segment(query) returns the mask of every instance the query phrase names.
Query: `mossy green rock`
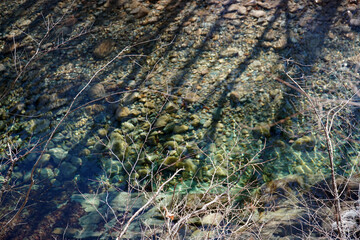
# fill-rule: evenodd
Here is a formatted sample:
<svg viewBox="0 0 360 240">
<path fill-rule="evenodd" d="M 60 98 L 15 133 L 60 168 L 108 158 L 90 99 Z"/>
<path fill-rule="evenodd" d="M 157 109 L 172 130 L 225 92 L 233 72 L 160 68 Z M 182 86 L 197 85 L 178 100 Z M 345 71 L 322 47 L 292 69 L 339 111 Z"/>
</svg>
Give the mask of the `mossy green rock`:
<svg viewBox="0 0 360 240">
<path fill-rule="evenodd" d="M 305 150 L 310 151 L 314 149 L 315 145 L 315 139 L 313 137 L 309 136 L 304 136 L 302 137 L 297 139 L 292 145 L 293 149 L 301 151 L 301 150 Z"/>
<path fill-rule="evenodd" d="M 173 130 L 175 134 L 176 133 L 181 133 L 186 132 L 189 128 L 188 126 L 184 125 L 176 125 Z"/>
<path fill-rule="evenodd" d="M 184 141 L 184 137 L 181 135 L 178 134 L 171 136 L 171 140 L 172 139 L 179 143 Z"/>
<path fill-rule="evenodd" d="M 164 145 L 166 148 L 172 150 L 177 148 L 178 146 L 177 142 L 175 141 L 167 141 Z"/>
<path fill-rule="evenodd" d="M 166 114 L 161 116 L 157 119 L 157 120 L 154 125 L 155 128 L 159 128 L 167 126 L 166 125 L 170 120 L 170 115 Z"/>
<path fill-rule="evenodd" d="M 253 131 L 255 136 L 271 137 L 270 136 L 270 125 L 266 123 L 259 123 L 261 124 L 257 125 Z"/>
<path fill-rule="evenodd" d="M 186 159 L 184 163 L 185 170 L 190 172 L 195 173 L 197 168 L 197 167 L 194 163 L 192 159 Z"/>
<path fill-rule="evenodd" d="M 173 113 L 178 111 L 179 110 L 179 106 L 176 104 L 172 102 L 168 102 L 165 108 L 165 111 L 169 113 Z"/>
<path fill-rule="evenodd" d="M 163 162 L 163 164 L 167 166 L 177 163 L 179 161 L 180 161 L 179 157 L 172 156 L 168 156 L 168 158 L 167 156 Z"/>
<path fill-rule="evenodd" d="M 124 139 L 123 135 L 117 130 L 114 130 L 110 135 L 110 140 L 109 147 L 114 153 L 120 157 L 121 156 L 122 156 L 127 153 L 126 152 L 128 148 L 128 145 Z"/>
<path fill-rule="evenodd" d="M 128 118 L 129 117 L 131 113 L 129 108 L 127 107 L 123 107 L 119 106 L 116 112 L 116 115 L 115 116 L 118 121 L 121 121 Z"/>
</svg>

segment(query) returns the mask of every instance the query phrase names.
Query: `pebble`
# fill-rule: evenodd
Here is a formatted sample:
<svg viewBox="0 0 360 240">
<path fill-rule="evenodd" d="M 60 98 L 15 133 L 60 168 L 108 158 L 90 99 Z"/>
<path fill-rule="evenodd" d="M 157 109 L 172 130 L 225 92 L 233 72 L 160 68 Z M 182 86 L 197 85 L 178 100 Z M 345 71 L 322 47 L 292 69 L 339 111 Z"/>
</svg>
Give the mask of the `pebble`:
<svg viewBox="0 0 360 240">
<path fill-rule="evenodd" d="M 127 107 L 125 107 L 119 106 L 116 112 L 116 115 L 115 116 L 117 121 L 121 121 L 127 118 L 128 118 L 131 113 L 129 108 Z"/>
<path fill-rule="evenodd" d="M 50 159 L 51 155 L 47 153 L 44 153 L 41 158 L 40 160 L 40 164 L 46 164 Z"/>
<path fill-rule="evenodd" d="M 132 131 L 136 128 L 135 127 L 132 123 L 128 122 L 124 122 L 122 125 L 124 129 L 128 132 Z"/>
<path fill-rule="evenodd" d="M 57 147 L 55 148 L 53 148 L 49 150 L 49 154 L 54 158 L 55 163 L 58 163 L 63 160 L 67 156 L 68 152 L 61 148 Z"/>
<path fill-rule="evenodd" d="M 52 169 L 48 168 L 42 168 L 40 171 L 40 178 L 43 179 L 49 179 L 54 177 L 54 171 L 53 173 Z"/>
<path fill-rule="evenodd" d="M 99 98 L 104 97 L 106 93 L 103 84 L 99 83 L 96 84 L 89 89 L 89 96 L 91 99 L 95 99 Z"/>
<path fill-rule="evenodd" d="M 309 136 L 304 136 L 302 137 L 297 139 L 292 145 L 293 149 L 298 150 L 308 150 L 308 151 L 312 150 L 315 146 L 315 141 L 313 137 Z"/>
<path fill-rule="evenodd" d="M 240 14 L 245 15 L 247 14 L 247 10 L 246 7 L 242 6 L 238 3 L 230 5 L 230 7 L 228 9 L 229 12 L 235 11 L 239 13 Z"/>
<path fill-rule="evenodd" d="M 158 128 L 165 127 L 170 120 L 170 115 L 168 114 L 164 114 L 166 115 L 163 115 L 159 117 L 154 125 L 155 128 Z"/>
<path fill-rule="evenodd" d="M 224 14 L 224 18 L 229 20 L 233 20 L 238 19 L 239 15 L 238 17 L 237 13 L 233 12 L 234 13 L 228 13 Z"/>
<path fill-rule="evenodd" d="M 70 163 L 66 162 L 63 162 L 60 167 L 60 171 L 62 175 L 66 178 L 69 178 L 74 177 L 74 174 L 77 170 L 77 168 Z"/>
<path fill-rule="evenodd" d="M 180 143 L 184 141 L 184 137 L 182 135 L 178 134 L 174 135 L 170 138 L 174 140 L 175 140 L 175 141 Z"/>
<path fill-rule="evenodd" d="M 143 6 L 138 6 L 137 8 L 133 9 L 130 13 L 134 15 L 136 19 L 137 18 L 142 18 L 149 14 L 150 10 L 147 8 Z"/>
<path fill-rule="evenodd" d="M 0 64 L 0 72 L 2 72 L 6 70 L 6 68 L 4 64 Z"/>
<path fill-rule="evenodd" d="M 165 142 L 164 146 L 169 149 L 172 150 L 176 149 L 178 146 L 177 142 L 173 140 L 171 141 L 169 141 Z"/>
<path fill-rule="evenodd" d="M 229 97 L 231 102 L 234 103 L 239 103 L 240 101 L 243 97 L 242 93 L 241 95 L 240 92 L 236 91 L 233 91 L 229 93 Z"/>
<path fill-rule="evenodd" d="M 185 125 L 176 125 L 173 130 L 175 133 L 182 133 L 188 131 L 189 127 Z"/>
<path fill-rule="evenodd" d="M 106 129 L 102 128 L 100 128 L 100 130 L 99 128 L 97 132 L 100 137 L 106 137 L 106 136 L 108 132 Z"/>
<path fill-rule="evenodd" d="M 249 15 L 257 18 L 264 17 L 266 14 L 266 12 L 262 10 L 254 10 L 254 9 L 250 11 L 249 14 Z"/>
<path fill-rule="evenodd" d="M 190 103 L 194 103 L 199 101 L 200 99 L 200 97 L 196 94 L 197 93 L 191 92 L 187 94 L 186 95 L 184 98 L 185 102 Z"/>
<path fill-rule="evenodd" d="M 165 111 L 168 113 L 173 113 L 178 111 L 179 110 L 179 106 L 176 104 L 170 101 L 171 102 L 168 102 L 165 108 Z"/>
<path fill-rule="evenodd" d="M 167 156 L 163 162 L 164 165 L 168 166 L 174 164 L 179 161 L 180 161 L 180 158 L 178 157 L 172 156 L 168 156 L 168 158 Z"/>
<path fill-rule="evenodd" d="M 218 226 L 224 218 L 224 216 L 220 213 L 211 213 L 206 215 L 201 219 L 201 223 L 204 227 L 204 225 L 211 225 Z"/>
<path fill-rule="evenodd" d="M 95 57 L 101 59 L 106 57 L 112 53 L 114 49 L 115 45 L 115 41 L 114 41 L 110 39 L 106 39 L 104 40 L 103 40 L 99 43 L 98 44 L 94 49 L 93 53 Z"/>
<path fill-rule="evenodd" d="M 239 55 L 239 50 L 236 48 L 230 48 L 232 47 L 228 48 L 220 53 L 220 56 L 225 57 L 234 57 Z"/>
</svg>

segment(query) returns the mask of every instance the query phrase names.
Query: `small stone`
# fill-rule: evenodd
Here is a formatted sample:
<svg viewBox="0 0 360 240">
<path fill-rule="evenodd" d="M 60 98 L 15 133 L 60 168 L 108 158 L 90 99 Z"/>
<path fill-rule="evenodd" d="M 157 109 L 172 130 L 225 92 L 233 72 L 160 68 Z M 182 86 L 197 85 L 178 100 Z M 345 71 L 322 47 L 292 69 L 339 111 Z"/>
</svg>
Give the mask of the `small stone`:
<svg viewBox="0 0 360 240">
<path fill-rule="evenodd" d="M 136 128 L 135 127 L 132 123 L 128 122 L 124 122 L 122 125 L 124 129 L 128 132 L 132 131 Z"/>
<path fill-rule="evenodd" d="M 167 126 L 166 125 L 170 120 L 170 115 L 166 114 L 164 115 L 163 115 L 159 117 L 154 125 L 155 128 L 159 128 Z"/>
<path fill-rule="evenodd" d="M 62 235 L 65 229 L 63 228 L 55 228 L 52 233 L 56 235 Z"/>
<path fill-rule="evenodd" d="M 40 164 L 46 164 L 50 159 L 51 155 L 47 153 L 43 154 L 43 155 L 40 160 Z"/>
<path fill-rule="evenodd" d="M 118 156 L 122 156 L 121 157 L 125 155 L 128 149 L 128 144 L 124 141 L 119 140 L 115 140 L 110 142 L 110 146 L 111 150 Z"/>
<path fill-rule="evenodd" d="M 184 163 L 185 170 L 189 172 L 195 173 L 197 169 L 197 167 L 194 163 L 192 159 L 186 159 L 186 161 Z"/>
<path fill-rule="evenodd" d="M 124 105 L 128 105 L 131 104 L 140 99 L 140 94 L 137 92 L 133 92 L 125 94 L 124 99 L 125 99 L 124 101 Z"/>
<path fill-rule="evenodd" d="M 178 111 L 179 107 L 178 105 L 172 102 L 168 102 L 165 108 L 165 111 L 169 113 L 173 113 Z"/>
<path fill-rule="evenodd" d="M 221 177 L 219 178 L 226 177 L 228 176 L 228 172 L 227 169 L 224 168 L 220 166 L 219 166 L 215 168 L 211 168 L 207 173 L 207 175 L 211 177 L 215 175 L 217 177 Z"/>
<path fill-rule="evenodd" d="M 351 26 L 355 27 L 359 27 L 360 25 L 360 19 L 357 19 L 353 18 L 355 19 L 350 19 L 349 24 Z"/>
<path fill-rule="evenodd" d="M 143 105 L 147 108 L 154 109 L 155 108 L 155 104 L 152 102 L 147 102 Z"/>
<path fill-rule="evenodd" d="M 77 168 L 71 164 L 67 162 L 63 162 L 60 167 L 60 171 L 62 175 L 66 178 L 70 178 L 70 177 L 74 176 L 74 174 L 77 170 Z"/>
<path fill-rule="evenodd" d="M 71 160 L 71 162 L 74 166 L 79 167 L 82 165 L 82 159 L 78 157 L 72 157 Z"/>
<path fill-rule="evenodd" d="M 127 107 L 123 107 L 119 106 L 116 112 L 116 116 L 115 116 L 118 121 L 121 121 L 127 118 L 128 118 L 131 113 L 129 108 Z"/>
<path fill-rule="evenodd" d="M 130 13 L 134 15 L 136 19 L 142 18 L 149 14 L 150 10 L 147 8 L 143 6 L 139 6 L 137 7 L 130 12 Z"/>
<path fill-rule="evenodd" d="M 88 149 L 86 148 L 81 151 L 81 155 L 85 156 L 89 156 L 91 153 L 92 152 Z"/>
<path fill-rule="evenodd" d="M 167 124 L 166 125 L 163 130 L 165 133 L 169 133 L 173 132 L 174 127 L 175 129 L 176 124 L 175 122 L 171 122 Z"/>
<path fill-rule="evenodd" d="M 2 72 L 6 70 L 6 68 L 4 64 L 0 64 L 0 72 Z"/>
<path fill-rule="evenodd" d="M 62 160 L 67 156 L 68 152 L 61 148 L 57 147 L 58 148 L 53 148 L 49 150 L 49 154 L 54 158 L 55 163 L 58 163 Z"/>
<path fill-rule="evenodd" d="M 239 50 L 236 48 L 230 48 L 232 47 L 228 48 L 220 53 L 220 56 L 225 57 L 234 57 L 239 55 Z"/>
<path fill-rule="evenodd" d="M 100 83 L 98 83 L 91 87 L 89 91 L 89 95 L 91 99 L 95 99 L 99 98 L 104 97 L 106 93 L 105 90 L 104 86 Z"/>
<path fill-rule="evenodd" d="M 152 163 L 153 162 L 159 158 L 159 156 L 155 154 L 147 154 L 146 157 L 147 160 Z"/>
<path fill-rule="evenodd" d="M 204 225 L 213 225 L 218 226 L 224 218 L 224 216 L 222 214 L 218 213 L 211 213 L 209 214 L 204 216 L 201 220 L 201 224 Z"/>
<path fill-rule="evenodd" d="M 280 50 L 285 48 L 287 45 L 287 37 L 285 36 L 281 36 L 280 39 L 273 44 L 273 48 L 276 50 Z"/>
<path fill-rule="evenodd" d="M 270 125 L 266 123 L 260 123 L 260 124 L 256 126 L 253 132 L 254 132 L 254 135 L 259 136 L 270 137 Z"/>
<path fill-rule="evenodd" d="M 167 156 L 163 162 L 163 164 L 167 166 L 172 165 L 179 161 L 180 161 L 179 157 L 169 156 L 168 157 Z"/>
<path fill-rule="evenodd" d="M 181 126 L 177 125 L 176 125 L 173 130 L 175 133 L 181 133 L 186 132 L 189 128 L 188 126 L 184 125 L 179 125 Z"/>
<path fill-rule="evenodd" d="M 97 58 L 104 58 L 112 53 L 114 49 L 115 43 L 113 40 L 109 39 L 104 39 L 106 40 L 101 41 L 95 48 L 93 52 L 94 56 Z"/>
<path fill-rule="evenodd" d="M 42 168 L 40 172 L 40 178 L 42 179 L 46 179 L 53 178 L 54 176 L 54 171 L 53 173 L 52 169 L 48 168 Z"/>
<path fill-rule="evenodd" d="M 147 141 L 148 144 L 152 146 L 157 146 L 157 145 L 159 141 L 158 136 L 156 136 L 152 135 L 154 136 L 149 136 L 148 140 Z"/>
<path fill-rule="evenodd" d="M 224 14 L 224 17 L 225 19 L 234 20 L 238 18 L 238 16 L 236 12 L 231 12 L 233 13 L 228 13 Z"/>
<path fill-rule="evenodd" d="M 194 114 L 190 117 L 192 119 L 190 123 L 193 127 L 198 127 L 200 124 L 200 120 L 199 116 L 198 116 Z"/>
<path fill-rule="evenodd" d="M 247 10 L 246 7 L 242 6 L 239 3 L 235 4 L 230 5 L 230 7 L 228 9 L 229 12 L 231 12 L 235 11 L 239 13 L 240 14 L 245 15 L 247 14 Z"/>
<path fill-rule="evenodd" d="M 266 14 L 266 12 L 262 10 L 254 10 L 254 9 L 250 11 L 249 14 L 249 15 L 257 18 L 264 17 Z"/>
<path fill-rule="evenodd" d="M 212 120 L 210 119 L 208 119 L 204 124 L 203 126 L 206 128 L 210 127 L 212 123 Z"/>
<path fill-rule="evenodd" d="M 238 103 L 241 101 L 239 100 L 243 98 L 242 97 L 244 96 L 237 91 L 232 91 L 231 93 L 230 91 L 229 97 L 231 102 L 234 103 Z"/>
<path fill-rule="evenodd" d="M 192 92 L 189 93 L 185 95 L 187 96 L 184 97 L 184 101 L 188 103 L 193 103 L 198 102 L 200 98 L 196 93 Z"/>
<path fill-rule="evenodd" d="M 106 129 L 102 128 L 100 130 L 99 128 L 97 132 L 100 137 L 106 137 L 108 133 L 108 131 Z"/>
<path fill-rule="evenodd" d="M 182 135 L 178 134 L 174 135 L 170 138 L 176 141 L 176 142 L 180 142 L 179 143 L 184 141 L 184 137 Z"/>
<path fill-rule="evenodd" d="M 145 177 L 150 174 L 150 170 L 147 168 L 141 168 L 143 169 L 139 169 L 137 172 L 141 178 Z"/>
<path fill-rule="evenodd" d="M 175 141 L 167 141 L 164 145 L 164 147 L 170 150 L 175 150 L 178 146 L 177 142 Z"/>
<path fill-rule="evenodd" d="M 315 146 L 315 141 L 313 137 L 309 136 L 303 136 L 295 141 L 292 146 L 294 150 L 306 150 L 308 151 L 312 150 Z"/>
</svg>

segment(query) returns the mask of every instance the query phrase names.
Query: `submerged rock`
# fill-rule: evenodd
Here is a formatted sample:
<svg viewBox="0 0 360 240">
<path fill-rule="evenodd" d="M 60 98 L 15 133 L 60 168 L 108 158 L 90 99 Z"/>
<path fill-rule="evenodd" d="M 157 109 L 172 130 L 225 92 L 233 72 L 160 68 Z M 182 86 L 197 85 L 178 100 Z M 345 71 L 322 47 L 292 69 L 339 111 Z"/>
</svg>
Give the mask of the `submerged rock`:
<svg viewBox="0 0 360 240">
<path fill-rule="evenodd" d="M 99 83 L 91 87 L 89 91 L 89 95 L 91 99 L 95 99 L 99 98 L 104 97 L 106 93 L 103 84 Z"/>
<path fill-rule="evenodd" d="M 251 10 L 249 13 L 249 15 L 257 18 L 264 17 L 266 14 L 266 12 L 262 10 Z"/>
<path fill-rule="evenodd" d="M 115 116 L 117 121 L 121 121 L 128 118 L 129 117 L 131 113 L 129 108 L 127 107 L 125 107 L 119 106 L 116 111 L 116 112 Z"/>
<path fill-rule="evenodd" d="M 178 111 L 179 108 L 178 105 L 172 102 L 168 102 L 165 108 L 165 111 L 169 113 L 173 113 Z"/>
<path fill-rule="evenodd" d="M 159 128 L 167 126 L 166 125 L 170 120 L 170 115 L 166 114 L 161 116 L 157 119 L 157 120 L 154 126 L 155 128 Z"/>
<path fill-rule="evenodd" d="M 62 175 L 66 178 L 70 178 L 74 176 L 74 174 L 77 170 L 77 168 L 70 163 L 66 162 L 63 162 L 60 167 L 60 171 Z"/>
<path fill-rule="evenodd" d="M 270 125 L 266 123 L 259 123 L 261 124 L 257 125 L 253 131 L 255 136 L 259 136 L 258 137 L 262 136 L 266 137 L 270 137 Z"/>
<path fill-rule="evenodd" d="M 188 126 L 184 125 L 176 125 L 173 130 L 175 134 L 176 133 L 181 133 L 186 132 L 189 128 Z"/>
<path fill-rule="evenodd" d="M 315 145 L 315 139 L 313 137 L 309 136 L 303 136 L 295 141 L 292 146 L 294 150 L 305 150 L 309 151 L 313 149 L 314 149 Z"/>
<path fill-rule="evenodd" d="M 212 213 L 205 215 L 201 220 L 201 224 L 204 225 L 215 225 L 215 226 L 219 225 L 224 218 L 224 216 L 220 213 Z"/>
<path fill-rule="evenodd" d="M 125 155 L 128 149 L 128 145 L 124 139 L 124 138 L 118 131 L 114 130 L 110 135 L 110 142 L 108 147 L 119 157 L 121 157 Z"/>
<path fill-rule="evenodd" d="M 55 147 L 57 148 L 53 148 L 49 150 L 49 154 L 54 158 L 55 163 L 58 163 L 66 157 L 68 153 L 66 150 L 62 149 L 63 148 Z"/>
<path fill-rule="evenodd" d="M 103 40 L 99 43 L 98 44 L 94 49 L 93 53 L 96 58 L 104 58 L 111 54 L 113 52 L 115 45 L 115 41 L 114 41 L 110 39 L 107 39 Z"/>
</svg>

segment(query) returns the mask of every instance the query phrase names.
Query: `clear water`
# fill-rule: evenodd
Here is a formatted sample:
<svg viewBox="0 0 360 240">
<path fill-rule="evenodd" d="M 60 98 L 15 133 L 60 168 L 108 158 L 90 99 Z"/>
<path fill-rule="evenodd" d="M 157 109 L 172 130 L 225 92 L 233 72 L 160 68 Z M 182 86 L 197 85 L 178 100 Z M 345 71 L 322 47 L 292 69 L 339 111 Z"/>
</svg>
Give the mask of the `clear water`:
<svg viewBox="0 0 360 240">
<path fill-rule="evenodd" d="M 202 192 L 211 185 L 213 178 L 221 182 L 229 178 L 239 189 L 250 184 L 255 189 L 265 183 L 290 175 L 298 175 L 311 182 L 326 177 L 330 173 L 329 159 L 323 125 L 329 129 L 334 149 L 335 169 L 340 174 L 348 174 L 358 170 L 357 100 L 359 35 L 357 27 L 349 25 L 350 19 L 356 19 L 356 7 L 343 1 L 315 4 L 311 1 L 281 1 L 273 6 L 271 1 L 261 1 L 271 5 L 235 3 L 215 1 L 187 1 L 176 4 L 171 1 L 142 1 L 138 3 L 151 11 L 142 17 L 131 11 L 131 5 L 106 7 L 105 1 L 36 3 L 2 4 L 7 14 L 1 21 L 3 53 L 0 60 L 3 65 L 1 84 L 1 149 L 2 153 L 1 180 L 5 182 L 11 159 L 19 158 L 2 197 L 1 223 L 6 224 L 17 211 L 29 187 L 31 171 L 36 163 L 34 183 L 26 206 L 12 231 L 4 233 L 7 238 L 65 236 L 72 238 L 105 238 L 121 226 L 115 219 L 123 214 L 127 203 L 137 196 L 138 189 L 148 192 L 156 191 L 162 183 L 179 169 L 183 169 L 163 190 L 194 193 Z M 126 202 L 118 200 L 123 192 L 131 199 Z M 142 206 L 140 199 L 130 211 L 134 212 Z M 247 13 L 243 14 L 233 6 L 245 8 Z M 54 26 L 46 35 L 46 25 Z M 40 52 L 35 52 L 41 39 Z M 141 231 L 135 227 L 132 232 Z M 14 41 L 18 44 L 15 52 Z M 22 222 L 29 223 L 24 228 Z"/>
</svg>

